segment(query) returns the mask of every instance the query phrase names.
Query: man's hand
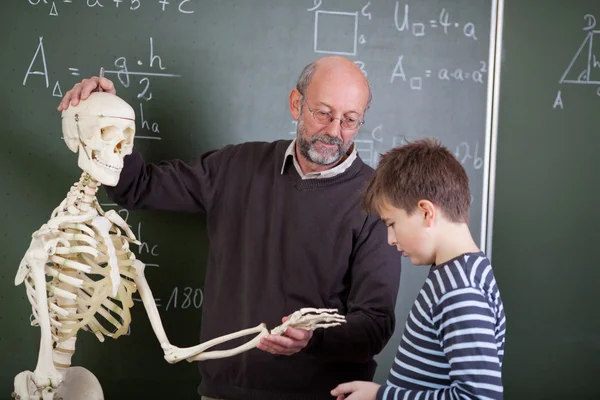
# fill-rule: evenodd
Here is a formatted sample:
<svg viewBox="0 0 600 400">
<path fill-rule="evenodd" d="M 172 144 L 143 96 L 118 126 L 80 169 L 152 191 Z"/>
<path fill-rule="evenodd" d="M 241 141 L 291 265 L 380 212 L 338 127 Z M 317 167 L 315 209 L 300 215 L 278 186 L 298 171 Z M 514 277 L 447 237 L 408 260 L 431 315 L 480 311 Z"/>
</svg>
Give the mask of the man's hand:
<svg viewBox="0 0 600 400">
<path fill-rule="evenodd" d="M 352 381 L 354 382 L 344 383 L 339 385 L 331 391 L 332 396 L 336 396 L 336 400 L 375 400 L 378 391 L 381 385 L 372 382 L 360 381 Z M 346 397 L 343 395 L 349 395 Z"/>
<path fill-rule="evenodd" d="M 58 107 L 57 106 L 58 111 L 64 111 L 71 105 L 76 106 L 80 100 L 86 100 L 93 91 L 98 91 L 100 86 L 106 92 L 113 94 L 116 94 L 116 90 L 112 81 L 105 78 L 100 79 L 95 76 L 88 79 L 83 79 L 81 83 L 76 83 L 73 88 L 66 93 Z"/>
<path fill-rule="evenodd" d="M 313 334 L 312 331 L 288 327 L 283 335 L 270 335 L 262 339 L 256 347 L 261 350 L 278 355 L 291 355 L 296 353 L 303 349 L 307 345 Z M 283 317 L 282 322 L 286 321 L 289 317 Z"/>
</svg>

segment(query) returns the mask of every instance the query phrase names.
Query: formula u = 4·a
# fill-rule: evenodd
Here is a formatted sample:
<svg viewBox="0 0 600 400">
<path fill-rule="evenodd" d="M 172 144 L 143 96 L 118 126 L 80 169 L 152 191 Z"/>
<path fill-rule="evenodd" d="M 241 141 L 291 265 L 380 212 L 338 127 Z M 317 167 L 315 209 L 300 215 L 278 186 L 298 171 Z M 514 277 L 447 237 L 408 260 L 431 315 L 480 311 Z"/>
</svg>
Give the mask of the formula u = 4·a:
<svg viewBox="0 0 600 400">
<path fill-rule="evenodd" d="M 456 21 L 454 22 L 450 21 L 449 12 L 444 8 L 441 9 L 439 18 L 430 20 L 426 23 L 420 22 L 411 23 L 409 16 L 409 4 L 404 4 L 403 14 L 401 14 L 400 7 L 400 2 L 396 1 L 394 13 L 394 21 L 396 29 L 400 32 L 410 32 L 416 37 L 426 36 L 426 28 L 431 29 L 436 29 L 440 28 L 447 35 L 453 29 L 462 28 L 462 32 L 464 36 L 473 40 L 478 41 L 475 30 L 475 24 L 471 22 L 467 22 L 463 24 Z"/>
</svg>

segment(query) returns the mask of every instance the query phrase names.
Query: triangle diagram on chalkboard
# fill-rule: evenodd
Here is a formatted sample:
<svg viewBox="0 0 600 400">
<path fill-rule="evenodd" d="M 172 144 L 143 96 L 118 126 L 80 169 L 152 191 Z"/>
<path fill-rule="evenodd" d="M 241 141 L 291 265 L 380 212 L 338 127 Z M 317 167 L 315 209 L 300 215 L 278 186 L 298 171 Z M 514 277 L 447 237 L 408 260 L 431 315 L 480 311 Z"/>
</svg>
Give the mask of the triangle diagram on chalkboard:
<svg viewBox="0 0 600 400">
<path fill-rule="evenodd" d="M 58 81 L 57 81 L 53 89 L 53 96 L 56 97 L 63 97 L 63 95 Z"/>
<path fill-rule="evenodd" d="M 52 4 L 51 8 L 50 13 L 49 15 L 54 16 L 58 16 L 58 14 L 55 2 L 52 2 Z"/>
<path fill-rule="evenodd" d="M 559 83 L 599 84 L 600 84 L 600 31 L 589 31 L 560 80 Z"/>
</svg>

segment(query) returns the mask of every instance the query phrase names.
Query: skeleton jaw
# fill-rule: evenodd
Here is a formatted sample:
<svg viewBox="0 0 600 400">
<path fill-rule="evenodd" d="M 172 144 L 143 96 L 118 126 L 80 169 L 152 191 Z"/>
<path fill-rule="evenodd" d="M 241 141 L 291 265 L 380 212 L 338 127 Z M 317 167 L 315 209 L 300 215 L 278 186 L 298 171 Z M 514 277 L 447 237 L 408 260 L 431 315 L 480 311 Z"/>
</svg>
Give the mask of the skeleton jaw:
<svg viewBox="0 0 600 400">
<path fill-rule="evenodd" d="M 96 150 L 92 150 L 81 144 L 79 150 L 78 164 L 81 169 L 89 174 L 92 178 L 105 185 L 110 186 L 114 186 L 118 183 L 123 164 L 123 159 L 117 156 L 111 157 L 103 157 L 100 151 Z"/>
</svg>

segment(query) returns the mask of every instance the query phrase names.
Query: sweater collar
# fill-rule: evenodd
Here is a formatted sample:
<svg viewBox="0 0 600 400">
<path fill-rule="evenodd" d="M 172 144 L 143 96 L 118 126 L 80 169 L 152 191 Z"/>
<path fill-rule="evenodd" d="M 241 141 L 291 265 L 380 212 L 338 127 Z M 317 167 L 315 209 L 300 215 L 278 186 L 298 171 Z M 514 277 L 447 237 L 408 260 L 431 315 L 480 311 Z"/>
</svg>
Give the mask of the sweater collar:
<svg viewBox="0 0 600 400">
<path fill-rule="evenodd" d="M 351 147 L 350 153 L 343 162 L 328 170 L 317 172 L 311 172 L 304 174 L 301 169 L 297 159 L 295 149 L 296 143 L 296 139 L 294 139 L 287 148 L 284 157 L 281 170 L 281 174 L 283 174 L 285 169 L 286 164 L 291 156 L 293 164 L 301 179 L 317 179 L 330 178 L 341 174 L 349 168 L 357 157 L 357 151 L 354 142 Z"/>
</svg>

